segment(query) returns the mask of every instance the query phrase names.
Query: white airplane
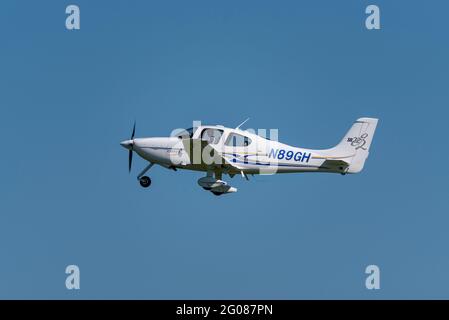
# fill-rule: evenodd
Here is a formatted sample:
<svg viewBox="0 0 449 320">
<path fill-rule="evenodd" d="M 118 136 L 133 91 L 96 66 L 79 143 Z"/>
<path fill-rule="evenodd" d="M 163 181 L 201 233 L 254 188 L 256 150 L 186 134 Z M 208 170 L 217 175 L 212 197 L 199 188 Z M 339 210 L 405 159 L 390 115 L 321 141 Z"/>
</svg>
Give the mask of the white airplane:
<svg viewBox="0 0 449 320">
<path fill-rule="evenodd" d="M 310 172 L 349 173 L 358 173 L 363 169 L 376 128 L 378 119 L 372 118 L 360 118 L 355 121 L 350 129 L 338 145 L 330 149 L 314 150 L 291 146 L 275 141 L 270 140 L 239 128 L 243 123 L 234 129 L 218 125 L 203 125 L 185 130 L 175 136 L 167 137 L 135 138 L 135 122 L 130 140 L 125 140 L 120 143 L 123 147 L 129 150 L 129 171 L 131 171 L 133 151 L 149 163 L 137 177 L 141 186 L 146 188 L 150 186 L 152 180 L 144 174 L 155 164 L 174 170 L 183 169 L 207 172 L 206 176 L 199 179 L 197 184 L 216 195 L 235 192 L 238 190 L 222 180 L 223 173 L 233 177 L 238 174 L 248 180 L 248 175 L 262 174 Z"/>
</svg>

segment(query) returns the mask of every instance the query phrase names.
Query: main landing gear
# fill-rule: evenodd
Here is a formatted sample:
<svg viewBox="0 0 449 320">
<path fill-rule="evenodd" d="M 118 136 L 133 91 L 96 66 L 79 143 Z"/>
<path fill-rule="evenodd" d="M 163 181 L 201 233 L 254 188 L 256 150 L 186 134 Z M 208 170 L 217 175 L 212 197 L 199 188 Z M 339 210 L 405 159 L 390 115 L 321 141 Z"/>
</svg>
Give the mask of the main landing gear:
<svg viewBox="0 0 449 320">
<path fill-rule="evenodd" d="M 149 163 L 149 164 L 137 177 L 141 186 L 145 188 L 148 188 L 151 184 L 152 181 L 151 181 L 150 177 L 143 175 L 155 164 L 153 163 Z"/>
<path fill-rule="evenodd" d="M 198 184 L 204 189 L 208 191 L 209 191 L 216 196 L 219 196 L 224 194 L 229 193 L 237 192 L 237 188 L 232 187 L 222 180 L 222 172 L 218 170 L 214 172 L 210 171 L 207 172 L 207 176 L 199 179 Z M 215 172 L 215 176 L 214 178 L 214 174 Z"/>
</svg>

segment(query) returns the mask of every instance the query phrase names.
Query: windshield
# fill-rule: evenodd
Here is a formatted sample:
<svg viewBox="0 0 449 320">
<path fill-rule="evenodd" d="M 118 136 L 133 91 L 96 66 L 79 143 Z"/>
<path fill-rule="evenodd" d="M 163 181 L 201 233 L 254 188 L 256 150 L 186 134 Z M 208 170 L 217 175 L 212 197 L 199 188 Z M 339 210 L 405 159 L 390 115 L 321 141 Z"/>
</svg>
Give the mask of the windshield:
<svg viewBox="0 0 449 320">
<path fill-rule="evenodd" d="M 197 128 L 189 128 L 186 130 L 188 133 L 190 138 L 192 138 L 194 133 L 195 132 Z"/>
<path fill-rule="evenodd" d="M 194 128 L 182 129 L 178 131 L 179 130 L 176 130 L 174 136 L 176 136 L 182 138 L 192 138 L 197 128 L 197 127 Z"/>
</svg>

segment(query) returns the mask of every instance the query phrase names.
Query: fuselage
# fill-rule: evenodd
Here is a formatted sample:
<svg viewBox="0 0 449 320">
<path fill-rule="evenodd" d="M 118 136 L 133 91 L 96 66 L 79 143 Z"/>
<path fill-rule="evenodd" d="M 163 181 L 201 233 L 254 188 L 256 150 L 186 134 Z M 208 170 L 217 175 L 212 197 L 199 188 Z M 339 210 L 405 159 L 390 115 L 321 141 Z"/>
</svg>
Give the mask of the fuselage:
<svg viewBox="0 0 449 320">
<path fill-rule="evenodd" d="M 356 120 L 337 145 L 328 149 L 315 150 L 291 146 L 256 134 L 248 130 L 244 131 L 239 129 L 241 125 L 234 129 L 221 126 L 201 126 L 180 131 L 169 137 L 134 138 L 136 125 L 134 124 L 130 140 L 122 141 L 121 145 L 128 150 L 128 168 L 131 173 L 133 156 L 134 152 L 150 163 L 137 175 L 141 187 L 148 188 L 151 184 L 151 179 L 144 174 L 155 164 L 174 170 L 181 169 L 203 171 L 207 174 L 197 181 L 199 186 L 217 196 L 237 192 L 237 188 L 233 187 L 223 180 L 223 175 L 227 173 L 231 178 L 238 173 L 248 181 L 248 174 L 267 174 L 305 172 L 324 172 L 346 174 L 360 173 L 363 169 L 379 119 L 363 117 Z"/>
<path fill-rule="evenodd" d="M 250 132 L 221 126 L 201 126 L 194 129 L 189 129 L 179 135 L 170 137 L 136 138 L 132 140 L 133 150 L 143 158 L 152 163 L 156 163 L 168 168 L 173 168 L 202 171 L 209 170 L 203 163 L 193 161 L 182 140 L 189 139 L 206 141 L 213 149 L 217 151 L 229 166 L 224 166 L 224 173 L 233 174 L 243 173 L 250 174 L 263 174 L 319 171 L 330 172 L 341 172 L 342 168 L 331 167 L 325 166 L 325 161 L 331 158 L 339 159 L 350 158 L 355 154 L 343 154 L 339 155 L 331 154 L 330 150 L 315 150 L 295 147 L 265 138 Z M 130 140 L 121 143 L 125 147 L 131 144 Z"/>
</svg>

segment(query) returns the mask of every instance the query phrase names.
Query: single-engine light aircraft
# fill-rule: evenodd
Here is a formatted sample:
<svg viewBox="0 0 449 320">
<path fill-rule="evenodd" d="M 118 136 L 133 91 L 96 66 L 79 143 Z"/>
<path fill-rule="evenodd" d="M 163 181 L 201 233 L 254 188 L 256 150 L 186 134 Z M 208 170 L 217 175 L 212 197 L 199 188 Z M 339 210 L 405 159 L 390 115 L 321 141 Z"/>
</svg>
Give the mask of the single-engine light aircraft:
<svg viewBox="0 0 449 320">
<path fill-rule="evenodd" d="M 151 179 L 144 174 L 155 164 L 174 170 L 185 169 L 205 172 L 206 176 L 199 179 L 198 183 L 201 187 L 215 195 L 220 195 L 238 191 L 222 179 L 224 173 L 232 178 L 237 174 L 248 180 L 248 175 L 261 174 L 312 172 L 340 173 L 344 175 L 348 173 L 358 173 L 363 169 L 376 128 L 378 119 L 372 118 L 358 118 L 338 145 L 329 149 L 314 150 L 291 146 L 265 138 L 249 131 L 239 129 L 243 123 L 236 128 L 230 128 L 219 125 L 202 125 L 181 131 L 174 136 L 166 137 L 135 138 L 136 123 L 134 123 L 131 138 L 120 143 L 125 148 L 129 150 L 129 171 L 131 171 L 133 151 L 149 163 L 139 174 L 137 178 L 141 186 L 146 188 L 151 185 Z"/>
</svg>

